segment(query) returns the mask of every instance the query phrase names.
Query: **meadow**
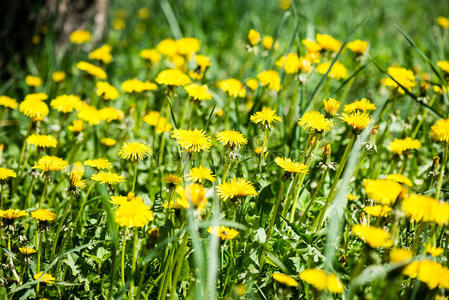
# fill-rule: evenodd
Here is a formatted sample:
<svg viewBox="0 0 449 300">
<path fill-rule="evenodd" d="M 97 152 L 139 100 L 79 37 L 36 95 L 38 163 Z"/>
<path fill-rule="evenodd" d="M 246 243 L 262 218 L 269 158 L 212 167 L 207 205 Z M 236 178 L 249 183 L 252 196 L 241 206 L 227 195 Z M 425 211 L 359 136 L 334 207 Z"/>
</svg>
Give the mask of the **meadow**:
<svg viewBox="0 0 449 300">
<path fill-rule="evenodd" d="M 269 1 L 123 1 L 110 1 L 105 30 L 100 37 L 93 21 L 62 39 L 58 22 L 36 24 L 27 47 L 8 59 L 0 72 L 0 298 L 5 299 L 437 299 L 449 298 L 449 208 L 446 170 L 449 152 L 449 4 L 444 1 L 301 1 L 291 0 Z"/>
</svg>

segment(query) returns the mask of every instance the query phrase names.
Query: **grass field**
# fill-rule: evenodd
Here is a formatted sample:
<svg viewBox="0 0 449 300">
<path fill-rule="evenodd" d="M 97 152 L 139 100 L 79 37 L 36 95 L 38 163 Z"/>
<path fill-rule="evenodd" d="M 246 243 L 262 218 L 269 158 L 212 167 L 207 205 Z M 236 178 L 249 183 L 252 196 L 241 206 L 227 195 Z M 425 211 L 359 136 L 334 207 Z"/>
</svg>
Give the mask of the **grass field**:
<svg viewBox="0 0 449 300">
<path fill-rule="evenodd" d="M 29 45 L 6 61 L 0 75 L 0 296 L 5 299 L 429 299 L 448 299 L 449 291 L 449 199 L 446 172 L 449 148 L 449 3 L 445 1 L 299 1 L 164 0 L 158 1 L 111 1 L 104 35 L 98 36 L 93 25 L 73 31 L 65 42 L 60 39 L 61 24 L 49 21 L 28 29 L 33 33 Z"/>
</svg>

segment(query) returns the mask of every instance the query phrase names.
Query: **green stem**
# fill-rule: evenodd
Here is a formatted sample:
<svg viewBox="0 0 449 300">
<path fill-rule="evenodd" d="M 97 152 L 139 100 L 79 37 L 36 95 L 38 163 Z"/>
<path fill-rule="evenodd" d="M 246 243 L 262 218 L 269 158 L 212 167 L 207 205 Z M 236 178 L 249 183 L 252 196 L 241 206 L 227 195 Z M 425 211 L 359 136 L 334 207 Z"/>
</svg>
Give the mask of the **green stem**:
<svg viewBox="0 0 449 300">
<path fill-rule="evenodd" d="M 223 170 L 223 172 L 221 182 L 224 183 L 226 181 L 227 177 L 228 174 L 232 163 L 230 155 L 230 150 L 227 150 L 225 164 Z"/>
<path fill-rule="evenodd" d="M 183 239 L 182 243 L 179 249 L 178 249 L 176 265 L 175 273 L 174 273 L 171 287 L 170 292 L 170 299 L 173 300 L 175 299 L 175 292 L 178 280 L 178 279 L 185 257 L 186 250 L 188 242 L 189 236 L 188 232 L 186 232 Z"/>
<path fill-rule="evenodd" d="M 166 294 L 168 282 L 168 277 L 171 277 L 171 273 L 169 274 L 168 270 L 170 269 L 173 261 L 173 259 L 175 252 L 175 248 L 176 248 L 174 244 L 172 244 L 172 246 L 170 250 L 170 254 L 166 262 L 164 267 L 162 280 L 161 283 L 158 294 L 158 300 L 162 300 L 166 298 Z"/>
<path fill-rule="evenodd" d="M 132 193 L 134 193 L 137 179 L 137 162 L 134 162 L 134 174 L 132 186 L 132 190 L 131 188 Z"/>
<path fill-rule="evenodd" d="M 80 218 L 84 207 L 86 203 L 88 197 L 92 189 L 95 184 L 95 182 L 92 182 L 88 189 L 84 198 L 83 199 L 80 207 L 74 222 L 74 227 L 75 229 Z"/>
<path fill-rule="evenodd" d="M 346 164 L 348 157 L 354 143 L 356 136 L 355 134 L 351 133 L 351 136 L 339 165 L 335 176 L 333 180 L 332 185 L 324 206 L 320 212 L 315 220 L 313 225 L 312 226 L 312 230 L 315 231 L 319 228 L 320 228 L 324 218 L 324 216 L 326 212 L 328 207 L 333 200 L 336 187 L 342 173 Z"/>
<path fill-rule="evenodd" d="M 41 253 L 40 249 L 41 239 L 41 235 L 39 234 L 39 230 L 38 228 L 39 224 L 36 225 L 35 238 L 35 246 L 37 253 L 36 273 L 37 275 L 40 271 L 40 267 Z M 40 282 L 38 282 L 36 286 L 36 297 L 40 296 L 39 295 L 39 292 Z"/>
<path fill-rule="evenodd" d="M 266 248 L 267 245 L 272 232 L 273 227 L 275 223 L 278 213 L 278 211 L 285 188 L 286 184 L 286 180 L 282 180 L 281 186 L 274 206 L 273 209 L 268 229 L 265 241 L 260 259 L 259 268 L 259 273 L 261 273 L 262 272 L 265 258 Z"/>
<path fill-rule="evenodd" d="M 301 222 L 302 224 L 307 216 L 307 214 L 312 205 L 314 201 L 314 200 L 320 191 L 323 184 L 325 180 L 328 170 L 328 168 L 326 168 L 323 172 L 322 176 L 321 176 L 319 181 L 311 197 L 307 206 L 304 211 L 302 216 L 300 220 L 300 224 Z"/>
<path fill-rule="evenodd" d="M 59 222 L 55 235 L 54 240 L 51 251 L 50 260 L 51 261 L 52 261 L 56 250 L 56 248 L 60 233 L 64 224 L 64 222 L 70 210 L 73 197 L 72 195 L 70 198 L 69 196 L 68 202 L 66 205 L 62 215 L 60 219 L 59 218 Z"/>
<path fill-rule="evenodd" d="M 39 208 L 41 208 L 43 203 L 44 198 L 46 194 L 47 187 L 48 185 L 49 180 L 48 178 L 44 180 L 44 185 L 40 199 L 39 204 Z"/>
<path fill-rule="evenodd" d="M 3 210 L 3 198 L 4 186 L 1 182 L 0 184 L 0 210 Z"/>
<path fill-rule="evenodd" d="M 128 229 L 126 228 L 124 232 L 123 240 L 122 243 L 121 262 L 121 282 L 122 286 L 125 286 L 125 254 L 127 238 Z"/>
<path fill-rule="evenodd" d="M 264 131 L 264 137 L 263 141 L 262 150 L 260 156 L 260 161 L 258 167 L 258 172 L 257 179 L 260 179 L 262 171 L 262 166 L 264 165 L 265 159 L 265 153 L 267 152 L 268 136 L 268 129 L 265 128 Z"/>
<path fill-rule="evenodd" d="M 252 51 L 248 51 L 247 55 L 240 69 L 237 77 L 240 81 L 242 77 L 248 62 L 252 54 Z"/>
<path fill-rule="evenodd" d="M 133 255 L 132 257 L 131 274 L 131 278 L 129 294 L 129 299 L 134 299 L 134 288 L 135 276 L 137 261 L 139 253 L 138 240 L 138 230 L 136 227 L 134 230 Z"/>
<path fill-rule="evenodd" d="M 444 151 L 442 163 L 437 186 L 435 197 L 438 201 L 439 199 L 439 197 L 441 190 L 444 176 L 446 163 L 447 163 L 448 155 L 449 144 L 447 141 L 444 146 Z"/>
</svg>

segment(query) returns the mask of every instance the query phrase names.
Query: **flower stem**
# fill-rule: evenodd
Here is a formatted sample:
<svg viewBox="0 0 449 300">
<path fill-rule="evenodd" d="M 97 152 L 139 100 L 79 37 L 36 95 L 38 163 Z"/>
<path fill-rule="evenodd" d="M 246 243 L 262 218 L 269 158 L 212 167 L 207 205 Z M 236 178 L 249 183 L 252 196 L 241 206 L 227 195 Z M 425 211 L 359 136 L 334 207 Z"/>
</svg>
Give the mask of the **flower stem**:
<svg viewBox="0 0 449 300">
<path fill-rule="evenodd" d="M 137 162 L 134 162 L 134 174 L 132 186 L 132 189 L 131 190 L 133 194 L 135 190 L 135 187 L 137 179 Z"/>
<path fill-rule="evenodd" d="M 228 174 L 232 163 L 230 155 L 230 150 L 227 150 L 225 162 L 223 170 L 222 178 L 221 182 L 223 183 L 225 182 L 227 178 L 227 174 Z"/>
<path fill-rule="evenodd" d="M 88 189 L 84 198 L 83 199 L 80 207 L 74 222 L 74 227 L 75 229 L 80 218 L 84 207 L 86 203 L 88 197 L 92 189 L 95 184 L 95 182 L 92 182 Z"/>
<path fill-rule="evenodd" d="M 41 208 L 43 203 L 43 201 L 45 197 L 49 179 L 45 179 L 44 181 L 44 185 L 40 199 L 39 204 L 39 208 Z"/>
<path fill-rule="evenodd" d="M 266 248 L 267 245 L 272 232 L 273 227 L 275 223 L 282 197 L 283 196 L 286 184 L 286 180 L 282 180 L 281 186 L 274 206 L 273 209 L 265 241 L 260 259 L 259 268 L 259 272 L 261 273 L 262 272 L 265 258 Z"/>
<path fill-rule="evenodd" d="M 174 273 L 171 287 L 170 292 L 170 299 L 173 300 L 175 299 L 175 292 L 178 280 L 179 275 L 183 264 L 183 260 L 185 259 L 186 248 L 188 243 L 189 235 L 187 231 L 184 235 L 182 243 L 179 249 L 178 249 L 176 265 L 175 273 Z"/>
<path fill-rule="evenodd" d="M 348 157 L 354 143 L 356 136 L 355 134 L 351 134 L 351 136 L 337 170 L 336 174 L 332 183 L 330 191 L 327 198 L 324 206 L 318 215 L 314 222 L 312 226 L 312 230 L 315 231 L 319 228 L 320 228 L 324 218 L 326 212 L 328 207 L 333 200 L 336 187 L 342 173 L 346 164 Z"/>
<path fill-rule="evenodd" d="M 36 225 L 35 238 L 35 246 L 37 253 L 37 260 L 36 269 L 36 273 L 37 275 L 40 271 L 40 265 L 41 253 L 40 248 L 41 240 L 41 236 L 39 233 L 38 224 Z M 39 295 L 39 291 L 40 283 L 39 280 L 36 286 L 36 297 L 40 296 Z"/>
<path fill-rule="evenodd" d="M 323 173 L 312 195 L 307 206 L 304 211 L 299 223 L 302 223 L 305 219 L 307 216 L 307 214 L 312 205 L 314 201 L 314 200 L 320 191 L 323 184 L 325 180 L 328 170 L 328 168 L 326 168 L 323 172 Z"/>
<path fill-rule="evenodd" d="M 72 195 L 70 198 L 69 196 L 68 202 L 66 205 L 62 215 L 60 219 L 59 218 L 59 222 L 55 235 L 54 240 L 51 251 L 50 260 L 51 262 L 53 258 L 55 253 L 57 244 L 62 227 L 67 216 L 70 210 L 73 197 Z"/>
<path fill-rule="evenodd" d="M 129 294 L 129 299 L 134 299 L 134 288 L 135 276 L 137 261 L 139 253 L 138 240 L 138 230 L 136 227 L 134 230 L 133 255 L 132 257 L 131 274 L 131 278 Z"/>
<path fill-rule="evenodd" d="M 123 239 L 122 245 L 121 260 L 121 280 L 122 286 L 125 286 L 125 255 L 126 245 L 127 239 L 128 229 L 125 229 Z"/>
<path fill-rule="evenodd" d="M 444 146 L 444 151 L 443 158 L 439 175 L 437 187 L 435 197 L 438 201 L 441 190 L 443 181 L 445 170 L 445 166 L 447 162 L 448 156 L 449 143 L 447 141 Z"/>
</svg>

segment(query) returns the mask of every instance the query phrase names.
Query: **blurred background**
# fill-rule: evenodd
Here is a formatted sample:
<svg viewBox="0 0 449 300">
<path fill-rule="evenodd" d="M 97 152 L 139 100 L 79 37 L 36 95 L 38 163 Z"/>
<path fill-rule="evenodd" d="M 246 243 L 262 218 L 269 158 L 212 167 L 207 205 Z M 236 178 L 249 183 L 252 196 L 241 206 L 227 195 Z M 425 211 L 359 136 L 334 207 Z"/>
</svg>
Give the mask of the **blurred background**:
<svg viewBox="0 0 449 300">
<path fill-rule="evenodd" d="M 409 48 L 394 26 L 401 26 L 412 38 L 428 36 L 417 40 L 427 42 L 419 46 L 432 58 L 443 59 L 442 55 L 436 33 L 435 17 L 449 12 L 449 0 L 424 1 L 420 0 L 349 0 L 315 1 L 295 0 L 293 11 L 291 0 L 171 0 L 150 1 L 126 0 L 0 0 L 0 70 L 1 82 L 0 93 L 4 92 L 14 81 L 23 79 L 26 74 L 40 75 L 43 79 L 50 77 L 51 71 L 63 67 L 73 45 L 66 43 L 70 33 L 77 29 L 88 29 L 93 35 L 93 42 L 83 46 L 91 50 L 106 42 L 114 46 L 114 64 L 124 63 L 127 67 L 123 72 L 133 73 L 139 67 L 138 56 L 129 57 L 144 48 L 152 48 L 163 38 L 179 38 L 183 36 L 194 36 L 202 41 L 202 50 L 214 59 L 212 74 L 216 76 L 228 76 L 238 70 L 245 55 L 246 36 L 250 27 L 264 34 L 279 37 L 280 50 L 284 52 L 298 23 L 298 30 L 292 47 L 293 51 L 300 52 L 299 46 L 301 39 L 314 36 L 316 32 L 328 33 L 342 41 L 361 20 L 367 19 L 353 37 L 370 41 L 370 54 L 380 61 L 412 66 L 410 50 L 403 51 L 404 46 Z"/>
</svg>

